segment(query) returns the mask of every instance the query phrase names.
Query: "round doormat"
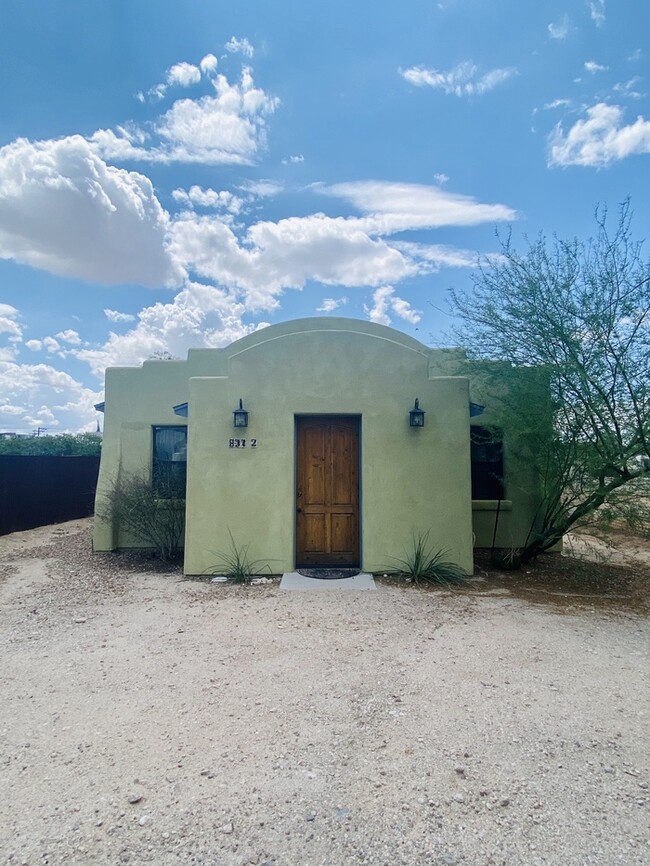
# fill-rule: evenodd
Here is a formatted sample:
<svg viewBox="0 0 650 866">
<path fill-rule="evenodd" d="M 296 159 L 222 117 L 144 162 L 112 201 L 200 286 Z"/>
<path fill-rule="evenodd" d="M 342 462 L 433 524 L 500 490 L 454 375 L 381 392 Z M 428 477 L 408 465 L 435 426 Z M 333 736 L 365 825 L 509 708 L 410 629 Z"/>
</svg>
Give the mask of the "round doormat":
<svg viewBox="0 0 650 866">
<path fill-rule="evenodd" d="M 360 574 L 360 569 L 356 568 L 322 568 L 301 568 L 297 570 L 300 575 L 310 578 L 319 579 L 340 579 L 353 577 Z"/>
</svg>

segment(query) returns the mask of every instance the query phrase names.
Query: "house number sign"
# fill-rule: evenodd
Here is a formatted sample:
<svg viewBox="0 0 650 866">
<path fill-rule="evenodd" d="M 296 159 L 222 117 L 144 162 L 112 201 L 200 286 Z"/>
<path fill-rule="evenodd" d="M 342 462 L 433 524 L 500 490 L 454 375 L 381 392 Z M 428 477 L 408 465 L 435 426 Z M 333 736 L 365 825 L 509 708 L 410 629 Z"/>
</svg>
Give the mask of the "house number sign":
<svg viewBox="0 0 650 866">
<path fill-rule="evenodd" d="M 243 448 L 247 447 L 256 448 L 257 446 L 257 438 L 246 439 L 236 438 L 230 438 L 229 441 L 229 448 Z"/>
</svg>

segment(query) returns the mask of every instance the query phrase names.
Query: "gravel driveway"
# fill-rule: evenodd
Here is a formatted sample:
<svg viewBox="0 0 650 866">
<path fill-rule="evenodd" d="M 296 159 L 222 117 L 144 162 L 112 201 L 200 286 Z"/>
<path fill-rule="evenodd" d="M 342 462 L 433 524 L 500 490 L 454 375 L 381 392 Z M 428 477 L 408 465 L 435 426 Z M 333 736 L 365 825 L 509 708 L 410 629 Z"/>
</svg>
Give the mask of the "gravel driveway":
<svg viewBox="0 0 650 866">
<path fill-rule="evenodd" d="M 88 520 L 0 538 L 0 864 L 275 864 L 279 866 L 506 864 L 577 864 L 649 864 L 649 764 L 648 621 L 636 612 L 528 604 L 503 590 L 443 592 L 380 585 L 377 592 L 279 593 L 276 585 L 233 587 L 186 580 L 108 555 L 91 556 Z"/>
</svg>

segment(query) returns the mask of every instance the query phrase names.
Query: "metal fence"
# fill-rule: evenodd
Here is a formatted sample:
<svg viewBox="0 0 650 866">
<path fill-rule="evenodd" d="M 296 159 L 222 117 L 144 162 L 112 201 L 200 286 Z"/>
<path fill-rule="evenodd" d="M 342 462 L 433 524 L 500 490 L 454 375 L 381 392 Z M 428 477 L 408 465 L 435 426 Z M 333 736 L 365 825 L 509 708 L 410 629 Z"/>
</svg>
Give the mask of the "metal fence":
<svg viewBox="0 0 650 866">
<path fill-rule="evenodd" d="M 0 535 L 92 515 L 99 467 L 99 456 L 34 456 L 0 455 Z"/>
</svg>

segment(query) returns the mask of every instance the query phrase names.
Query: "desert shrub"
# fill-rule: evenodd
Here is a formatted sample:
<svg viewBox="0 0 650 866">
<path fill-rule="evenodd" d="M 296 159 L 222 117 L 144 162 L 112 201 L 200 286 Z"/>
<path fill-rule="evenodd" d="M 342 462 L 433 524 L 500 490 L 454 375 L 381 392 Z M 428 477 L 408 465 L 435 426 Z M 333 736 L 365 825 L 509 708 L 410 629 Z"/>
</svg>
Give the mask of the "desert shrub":
<svg viewBox="0 0 650 866">
<path fill-rule="evenodd" d="M 183 545 L 185 510 L 184 492 L 171 477 L 158 479 L 154 490 L 147 474 L 143 472 L 121 477 L 105 497 L 98 511 L 101 517 L 115 523 L 121 531 L 126 532 L 144 547 L 151 548 L 156 556 L 165 562 L 176 560 L 180 557 Z"/>
</svg>

